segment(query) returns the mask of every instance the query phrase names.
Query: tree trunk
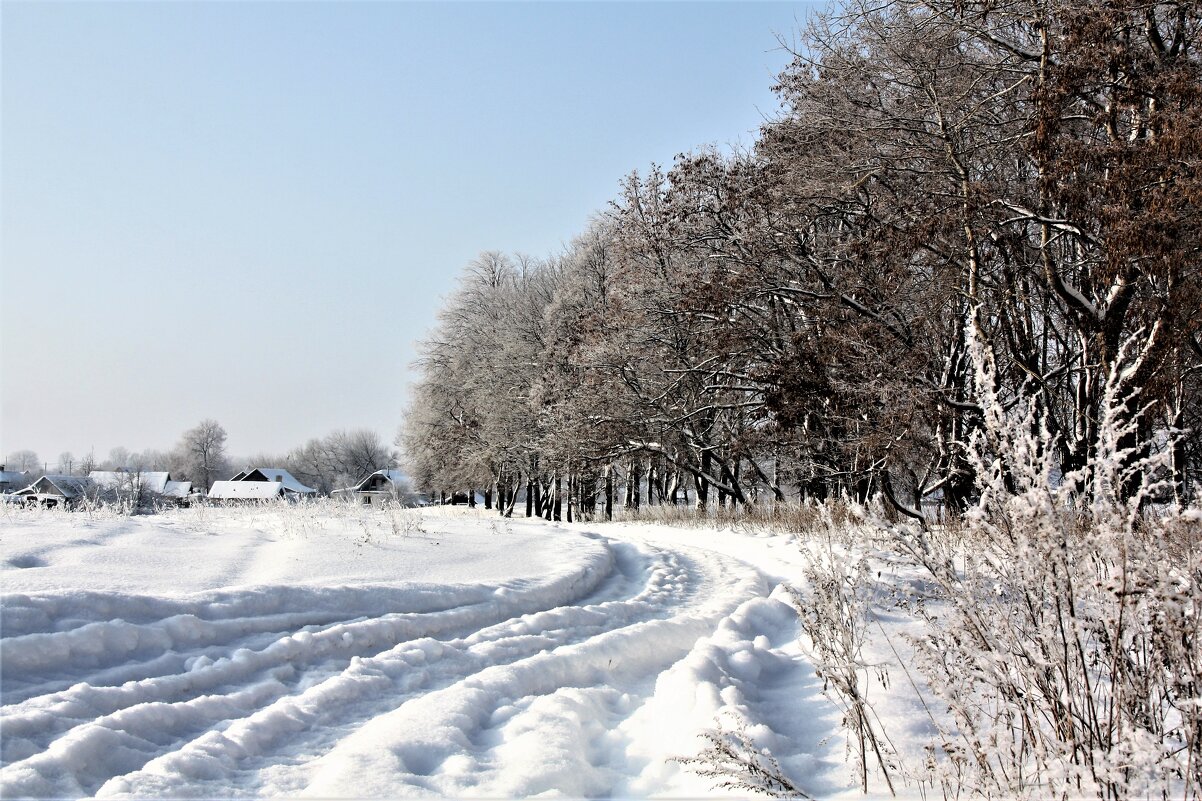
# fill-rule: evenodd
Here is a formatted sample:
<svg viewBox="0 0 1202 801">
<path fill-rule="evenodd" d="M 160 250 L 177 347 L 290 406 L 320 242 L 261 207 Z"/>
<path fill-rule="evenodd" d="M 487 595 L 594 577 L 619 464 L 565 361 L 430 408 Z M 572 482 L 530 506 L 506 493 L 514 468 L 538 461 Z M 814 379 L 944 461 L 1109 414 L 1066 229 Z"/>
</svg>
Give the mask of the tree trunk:
<svg viewBox="0 0 1202 801">
<path fill-rule="evenodd" d="M 510 487 L 507 499 L 502 512 L 503 516 L 507 518 L 512 518 L 518 492 L 518 485 L 516 477 Z"/>
<path fill-rule="evenodd" d="M 706 477 L 711 469 L 712 459 L 710 452 L 707 450 L 702 453 L 701 458 L 701 473 L 704 475 L 695 475 L 695 485 L 697 493 L 696 506 L 697 510 L 702 511 L 706 511 L 708 504 L 708 497 L 709 483 Z"/>
<path fill-rule="evenodd" d="M 606 465 L 604 478 L 605 482 L 605 497 L 604 510 L 605 518 L 608 522 L 613 519 L 613 502 L 614 496 L 613 465 Z"/>
<path fill-rule="evenodd" d="M 1184 507 L 1191 499 L 1188 485 L 1186 481 L 1187 455 L 1184 436 L 1179 434 L 1172 442 L 1171 449 L 1171 474 L 1174 499 L 1178 505 Z M 1175 406 L 1172 427 L 1179 431 L 1183 429 L 1183 406 L 1178 398 Z"/>
<path fill-rule="evenodd" d="M 785 501 L 779 478 L 779 457 L 774 454 L 773 458 L 772 467 L 771 488 L 774 493 L 774 504 L 780 504 Z"/>
<path fill-rule="evenodd" d="M 553 497 L 553 506 L 551 519 L 557 522 L 562 520 L 562 499 L 561 492 L 562 488 L 560 475 L 557 473 L 554 480 Z"/>
<path fill-rule="evenodd" d="M 736 506 L 741 502 L 747 504 L 746 498 L 741 493 L 741 483 L 742 459 L 736 458 L 734 464 L 733 470 L 728 472 L 730 479 L 731 486 L 740 491 L 732 494 L 732 506 Z"/>
<path fill-rule="evenodd" d="M 574 522 L 574 504 L 577 480 L 573 472 L 569 472 L 567 484 L 567 522 L 570 523 Z"/>
<path fill-rule="evenodd" d="M 854 494 L 858 503 L 863 504 L 867 503 L 871 492 L 871 476 L 865 476 L 856 480 L 854 488 Z"/>
<path fill-rule="evenodd" d="M 621 503 L 624 509 L 631 509 L 635 508 L 635 462 L 632 458 L 630 463 L 626 468 L 626 496 Z"/>
<path fill-rule="evenodd" d="M 597 475 L 591 469 L 581 484 L 580 491 L 580 509 L 583 519 L 590 521 L 595 519 L 597 495 Z"/>
</svg>

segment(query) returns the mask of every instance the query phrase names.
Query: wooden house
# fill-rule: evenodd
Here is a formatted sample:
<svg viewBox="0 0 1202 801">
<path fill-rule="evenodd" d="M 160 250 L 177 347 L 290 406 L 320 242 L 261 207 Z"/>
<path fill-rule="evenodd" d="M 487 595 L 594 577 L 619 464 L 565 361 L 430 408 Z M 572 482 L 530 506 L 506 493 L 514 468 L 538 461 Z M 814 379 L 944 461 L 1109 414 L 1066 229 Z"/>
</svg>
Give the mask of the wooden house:
<svg viewBox="0 0 1202 801">
<path fill-rule="evenodd" d="M 30 477 L 28 473 L 19 471 L 11 471 L 0 468 L 0 493 L 11 493 L 24 488 L 30 484 Z"/>
<path fill-rule="evenodd" d="M 210 500 L 266 500 L 280 497 L 293 499 L 316 495 L 316 490 L 301 483 L 285 468 L 257 467 L 241 471 L 230 480 L 215 482 L 208 495 Z"/>
<path fill-rule="evenodd" d="M 383 469 L 370 474 L 354 486 L 336 490 L 330 495 L 354 501 L 366 505 L 389 503 L 404 503 L 410 494 L 407 478 L 401 470 Z"/>
<path fill-rule="evenodd" d="M 49 507 L 66 507 L 73 506 L 87 499 L 90 492 L 94 491 L 94 486 L 88 477 L 53 474 L 42 475 L 37 481 L 15 493 L 16 496 L 21 497 L 26 504 L 37 504 Z"/>
</svg>

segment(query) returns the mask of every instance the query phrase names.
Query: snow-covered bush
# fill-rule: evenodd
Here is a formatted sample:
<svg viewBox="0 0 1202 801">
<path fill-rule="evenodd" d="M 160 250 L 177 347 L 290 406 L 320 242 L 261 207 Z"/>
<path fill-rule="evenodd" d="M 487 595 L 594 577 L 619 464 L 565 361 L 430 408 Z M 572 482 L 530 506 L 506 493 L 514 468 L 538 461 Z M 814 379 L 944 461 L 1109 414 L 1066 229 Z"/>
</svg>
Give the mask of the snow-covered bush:
<svg viewBox="0 0 1202 801">
<path fill-rule="evenodd" d="M 1011 797 L 1063 797 L 1202 796 L 1202 662 L 1198 620 L 1202 609 L 1202 559 L 1198 511 L 1153 506 L 1167 455 L 1136 451 L 1128 445 L 1140 414 L 1132 412 L 1132 379 L 1151 333 L 1129 342 L 1110 373 L 1098 422 L 1099 435 L 1094 456 L 1082 470 L 1060 476 L 1053 440 L 1034 398 L 1006 409 L 994 393 L 992 354 L 980 343 L 972 343 L 984 421 L 968 449 L 982 495 L 955 537 L 906 525 L 891 528 L 901 549 L 935 580 L 942 602 L 927 608 L 927 633 L 915 641 L 916 664 L 955 722 L 935 748 L 932 769 L 946 792 Z"/>
<path fill-rule="evenodd" d="M 758 747 L 742 724 L 732 728 L 721 725 L 700 735 L 707 744 L 698 756 L 675 760 L 700 776 L 713 780 L 715 788 L 729 790 L 739 794 L 756 794 L 788 799 L 807 799 L 812 798 L 800 789 L 786 776 L 779 763 L 768 750 Z"/>
<path fill-rule="evenodd" d="M 796 593 L 794 599 L 805 636 L 804 641 L 816 674 L 823 682 L 824 688 L 843 709 L 842 725 L 847 734 L 852 767 L 863 792 L 868 793 L 870 772 L 878 769 L 891 793 L 895 792 L 891 773 L 896 771 L 895 753 L 868 697 L 871 675 L 876 672 L 878 680 L 886 683 L 885 666 L 866 663 L 862 656 L 871 611 L 874 581 L 866 558 L 848 558 L 844 550 L 839 553 L 828 540 L 825 548 L 819 547 L 804 571 L 809 593 Z"/>
</svg>

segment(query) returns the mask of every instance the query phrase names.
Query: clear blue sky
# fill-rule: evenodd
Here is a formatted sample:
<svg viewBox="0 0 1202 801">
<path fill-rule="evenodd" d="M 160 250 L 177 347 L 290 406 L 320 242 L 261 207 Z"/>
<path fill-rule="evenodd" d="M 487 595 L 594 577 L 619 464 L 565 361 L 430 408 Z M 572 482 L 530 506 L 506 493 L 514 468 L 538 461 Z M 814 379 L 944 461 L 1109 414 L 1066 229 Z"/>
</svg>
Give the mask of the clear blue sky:
<svg viewBox="0 0 1202 801">
<path fill-rule="evenodd" d="M 6 3 L 0 5 L 0 452 L 31 448 L 52 465 L 61 451 L 166 449 L 201 418 L 216 418 L 228 429 L 231 452 L 283 451 L 336 428 L 373 427 L 390 441 L 401 419 L 415 348 L 463 265 L 483 250 L 555 253 L 613 196 L 623 175 L 702 145 L 749 144 L 762 118 L 776 112 L 772 78 L 788 61 L 775 36 L 790 36 L 811 7 L 804 3 Z"/>
</svg>

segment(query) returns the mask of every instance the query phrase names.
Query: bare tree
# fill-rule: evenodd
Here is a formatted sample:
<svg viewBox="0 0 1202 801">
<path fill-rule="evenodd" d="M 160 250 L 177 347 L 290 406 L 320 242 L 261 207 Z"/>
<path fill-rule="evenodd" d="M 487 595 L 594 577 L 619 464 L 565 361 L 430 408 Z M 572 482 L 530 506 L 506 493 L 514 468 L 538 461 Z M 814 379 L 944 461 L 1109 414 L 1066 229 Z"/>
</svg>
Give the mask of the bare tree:
<svg viewBox="0 0 1202 801">
<path fill-rule="evenodd" d="M 103 464 L 103 469 L 114 471 L 121 471 L 130 468 L 131 454 L 129 450 L 122 446 L 113 447 L 109 452 L 108 458 Z"/>
<path fill-rule="evenodd" d="M 171 453 L 148 449 L 131 455 L 129 464 L 132 469 L 155 472 L 165 471 L 170 472 L 173 468 L 173 457 Z"/>
<path fill-rule="evenodd" d="M 183 459 L 187 477 L 207 489 L 212 485 L 213 481 L 228 472 L 228 462 L 225 451 L 226 431 L 216 420 L 206 419 L 184 433 L 177 448 Z"/>
<path fill-rule="evenodd" d="M 330 436 L 336 439 L 335 451 L 338 457 L 341 474 L 349 481 L 356 481 L 378 470 L 392 466 L 395 461 L 395 453 L 388 446 L 377 432 L 366 429 L 336 432 Z"/>
<path fill-rule="evenodd" d="M 22 472 L 35 472 L 41 469 L 42 465 L 36 452 L 31 450 L 20 450 L 8 454 L 6 462 L 6 468 L 10 470 L 14 470 Z"/>
<path fill-rule="evenodd" d="M 260 457 L 254 464 L 282 464 L 299 479 L 323 493 L 328 493 L 337 488 L 355 483 L 376 470 L 388 468 L 395 464 L 395 453 L 376 432 L 366 429 L 337 430 L 323 437 L 311 439 L 282 458 Z"/>
</svg>

